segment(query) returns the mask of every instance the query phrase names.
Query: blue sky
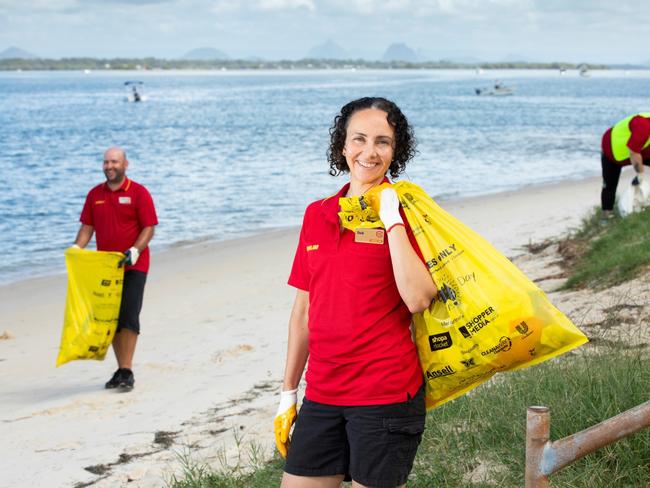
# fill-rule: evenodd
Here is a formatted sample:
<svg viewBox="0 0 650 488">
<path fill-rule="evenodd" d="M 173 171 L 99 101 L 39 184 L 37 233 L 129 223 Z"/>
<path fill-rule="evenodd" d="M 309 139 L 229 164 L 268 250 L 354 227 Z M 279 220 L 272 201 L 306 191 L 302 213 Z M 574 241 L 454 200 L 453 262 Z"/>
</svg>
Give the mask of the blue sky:
<svg viewBox="0 0 650 488">
<path fill-rule="evenodd" d="M 379 58 L 390 43 L 405 43 L 427 59 L 523 60 L 619 63 L 650 63 L 650 52 L 647 48 L 650 29 L 650 9 L 638 0 L 239 0 L 0 0 L 0 50 L 15 45 L 44 57 L 91 56 L 95 57 L 146 56 L 173 58 L 199 47 L 216 47 L 233 58 L 261 57 L 269 59 L 299 59 L 314 46 L 331 39 L 355 57 Z"/>
</svg>

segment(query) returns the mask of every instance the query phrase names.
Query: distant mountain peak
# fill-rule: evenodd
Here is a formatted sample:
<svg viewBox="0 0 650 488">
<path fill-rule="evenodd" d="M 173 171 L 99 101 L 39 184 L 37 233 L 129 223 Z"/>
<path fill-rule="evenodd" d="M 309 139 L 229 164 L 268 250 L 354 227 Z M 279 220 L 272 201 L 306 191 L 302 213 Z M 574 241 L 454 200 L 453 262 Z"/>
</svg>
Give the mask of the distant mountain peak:
<svg viewBox="0 0 650 488">
<path fill-rule="evenodd" d="M 32 53 L 15 46 L 11 46 L 0 53 L 0 59 L 34 59 L 39 57 Z"/>
<path fill-rule="evenodd" d="M 200 47 L 192 50 L 186 53 L 183 57 L 183 59 L 194 60 L 226 60 L 230 57 L 222 51 L 214 48 L 208 47 Z"/>
<path fill-rule="evenodd" d="M 349 55 L 345 49 L 335 42 L 330 39 L 321 44 L 312 47 L 306 55 L 306 58 L 313 59 L 348 59 Z"/>
<path fill-rule="evenodd" d="M 382 57 L 382 61 L 396 61 L 417 62 L 419 58 L 416 52 L 404 43 L 393 43 L 387 48 Z"/>
</svg>

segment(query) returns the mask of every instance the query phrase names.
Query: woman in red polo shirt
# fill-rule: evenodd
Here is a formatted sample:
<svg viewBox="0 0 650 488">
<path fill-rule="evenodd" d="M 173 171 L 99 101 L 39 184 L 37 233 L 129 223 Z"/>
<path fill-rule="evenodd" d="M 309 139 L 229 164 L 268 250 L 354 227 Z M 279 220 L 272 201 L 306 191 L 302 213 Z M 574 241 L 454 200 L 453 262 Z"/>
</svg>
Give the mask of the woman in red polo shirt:
<svg viewBox="0 0 650 488">
<path fill-rule="evenodd" d="M 393 487 L 404 485 L 411 469 L 424 426 L 425 414 L 422 373 L 410 332 L 411 314 L 426 309 L 438 291 L 415 245 L 415 240 L 400 210 L 397 194 L 390 187 L 382 192 L 380 216 L 386 230 L 377 230 L 381 238 L 369 240 L 342 227 L 338 219 L 339 198 L 357 196 L 386 181 L 386 173 L 396 178 L 415 154 L 415 140 L 407 119 L 394 103 L 382 98 L 363 98 L 346 104 L 334 120 L 328 156 L 332 176 L 347 173 L 350 179 L 337 194 L 310 204 L 306 210 L 289 282 L 297 291 L 289 323 L 288 352 L 279 409 L 275 421 L 276 445 L 286 461 L 282 487 L 338 487 L 344 479 L 356 482 L 356 486 Z M 307 361 L 306 390 L 300 412 L 296 417 L 296 391 Z M 289 446 L 289 432 L 295 420 L 296 424 Z"/>
</svg>

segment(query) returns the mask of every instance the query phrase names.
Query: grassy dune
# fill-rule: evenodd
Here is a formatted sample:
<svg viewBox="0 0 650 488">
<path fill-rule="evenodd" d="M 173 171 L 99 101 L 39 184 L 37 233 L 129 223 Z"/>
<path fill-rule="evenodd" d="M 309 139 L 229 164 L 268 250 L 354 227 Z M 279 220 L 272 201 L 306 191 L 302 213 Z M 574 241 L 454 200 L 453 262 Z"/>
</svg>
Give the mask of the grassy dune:
<svg viewBox="0 0 650 488">
<path fill-rule="evenodd" d="M 462 397 L 430 412 L 427 418 L 427 425 L 408 487 L 520 487 L 524 485 L 526 408 L 532 405 L 545 405 L 551 408 L 551 439 L 558 439 L 591 426 L 648 400 L 650 380 L 650 355 L 647 343 L 633 346 L 623 340 L 598 342 L 535 367 L 502 375 Z M 601 289 L 627 280 L 646 270 L 650 260 L 650 209 L 624 219 L 616 218 L 602 225 L 597 212 L 589 217 L 578 232 L 562 241 L 560 248 L 570 272 L 566 287 L 588 287 Z M 641 432 L 591 454 L 552 476 L 551 487 L 631 487 L 650 486 L 650 429 Z M 277 456 L 269 462 L 261 462 L 246 469 L 239 467 L 215 474 L 208 468 L 187 463 L 184 480 L 171 480 L 170 487 L 278 487 L 282 472 L 282 461 Z"/>
</svg>

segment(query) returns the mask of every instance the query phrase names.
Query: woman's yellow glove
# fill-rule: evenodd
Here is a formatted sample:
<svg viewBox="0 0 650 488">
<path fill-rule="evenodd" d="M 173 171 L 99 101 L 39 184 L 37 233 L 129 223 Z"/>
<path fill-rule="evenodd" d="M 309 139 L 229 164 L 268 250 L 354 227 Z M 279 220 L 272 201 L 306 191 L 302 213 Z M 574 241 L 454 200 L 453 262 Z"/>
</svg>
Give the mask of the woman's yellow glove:
<svg viewBox="0 0 650 488">
<path fill-rule="evenodd" d="M 296 403 L 297 405 L 297 389 L 293 390 L 281 391 L 280 403 L 278 409 L 274 422 L 274 430 L 276 446 L 283 458 L 286 458 L 287 453 L 290 443 L 289 434 L 297 416 Z"/>
</svg>

